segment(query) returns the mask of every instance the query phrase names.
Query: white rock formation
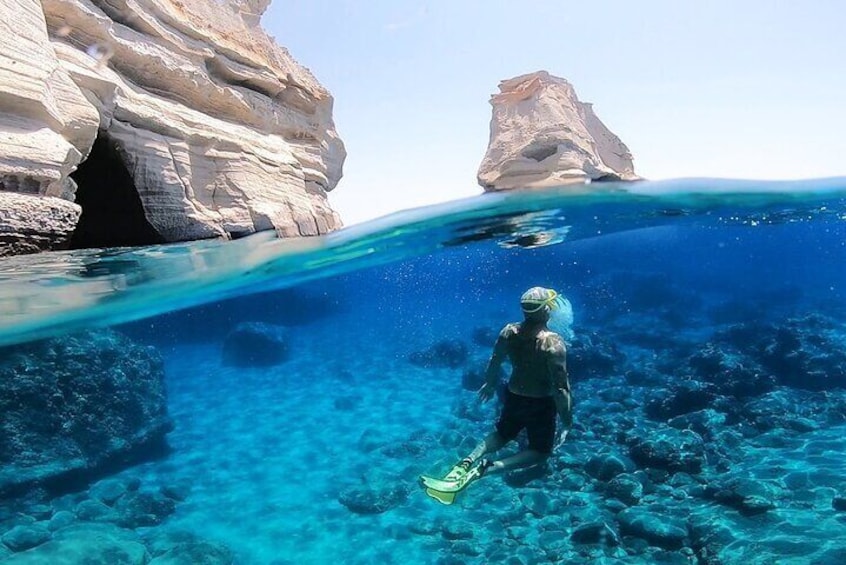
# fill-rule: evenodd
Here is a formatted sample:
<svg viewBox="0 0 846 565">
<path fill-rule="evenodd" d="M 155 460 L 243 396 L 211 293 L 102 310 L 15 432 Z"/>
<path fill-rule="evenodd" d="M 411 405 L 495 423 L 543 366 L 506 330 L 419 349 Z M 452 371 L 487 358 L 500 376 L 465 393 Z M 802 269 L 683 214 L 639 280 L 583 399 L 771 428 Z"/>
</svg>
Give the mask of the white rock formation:
<svg viewBox="0 0 846 565">
<path fill-rule="evenodd" d="M 594 113 L 590 104 L 579 101 L 573 88 L 566 80 L 551 75 L 543 70 L 501 82 L 499 86 L 500 93 L 492 96 L 491 103 L 493 107 L 489 147 L 478 172 L 478 182 L 488 191 L 522 188 L 547 187 L 594 179 L 636 180 L 631 154 L 625 144 L 604 125 Z"/>
<path fill-rule="evenodd" d="M 65 199 L 49 196 L 37 196 L 4 191 L 0 191 L 0 256 L 30 253 L 56 248 L 61 242 L 67 242 L 76 225 L 80 215 L 80 207 Z"/>
<path fill-rule="evenodd" d="M 0 34 L 0 190 L 73 198 L 75 185 L 68 176 L 90 150 L 97 134 L 108 139 L 127 168 L 139 196 L 146 220 L 166 242 L 237 235 L 275 228 L 282 236 L 315 235 L 341 227 L 340 219 L 329 206 L 325 195 L 340 179 L 345 150 L 333 126 L 331 95 L 257 25 L 269 0 L 0 0 L 0 17 L 15 22 L 15 34 Z M 0 216 L 0 234 L 5 230 Z"/>
<path fill-rule="evenodd" d="M 99 122 L 98 114 L 61 66 L 50 44 L 39 0 L 0 0 L 0 21 L 13 25 L 0 35 L 0 197 L 0 254 L 40 250 L 68 240 L 80 214 L 80 208 L 71 202 L 57 201 L 58 197 L 73 200 L 74 185 L 67 176 L 85 155 L 95 139 Z"/>
</svg>

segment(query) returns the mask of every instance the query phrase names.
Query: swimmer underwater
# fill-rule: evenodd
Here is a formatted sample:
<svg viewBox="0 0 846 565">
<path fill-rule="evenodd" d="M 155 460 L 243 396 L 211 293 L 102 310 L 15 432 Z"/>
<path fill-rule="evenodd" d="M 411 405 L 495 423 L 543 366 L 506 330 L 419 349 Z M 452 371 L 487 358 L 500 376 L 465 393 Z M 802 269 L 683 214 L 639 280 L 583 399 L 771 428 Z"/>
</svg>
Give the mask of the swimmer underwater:
<svg viewBox="0 0 846 565">
<path fill-rule="evenodd" d="M 428 495 L 446 504 L 452 503 L 456 494 L 472 481 L 485 475 L 538 465 L 545 462 L 553 451 L 563 443 L 572 425 L 572 400 L 566 361 L 566 346 L 563 338 L 548 327 L 551 317 L 565 309 L 566 301 L 556 290 L 535 286 L 522 295 L 520 303 L 524 318 L 522 322 L 507 324 L 500 332 L 485 372 L 485 382 L 477 394 L 483 403 L 495 396 L 499 383 L 500 368 L 507 359 L 512 368 L 502 409 L 494 430 L 463 459 L 442 479 L 421 476 Z M 528 448 L 514 455 L 501 459 L 490 459 L 485 456 L 496 452 L 515 439 L 524 428 L 527 432 Z M 562 424 L 556 434 L 556 418 L 560 418 Z"/>
</svg>

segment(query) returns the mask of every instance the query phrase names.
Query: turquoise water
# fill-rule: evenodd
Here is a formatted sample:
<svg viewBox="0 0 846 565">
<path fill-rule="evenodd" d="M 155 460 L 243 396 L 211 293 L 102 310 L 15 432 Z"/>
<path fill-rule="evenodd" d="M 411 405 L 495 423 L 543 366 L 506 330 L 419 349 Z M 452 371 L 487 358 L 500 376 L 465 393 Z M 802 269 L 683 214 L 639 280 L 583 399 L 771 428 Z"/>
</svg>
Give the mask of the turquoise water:
<svg viewBox="0 0 846 565">
<path fill-rule="evenodd" d="M 846 178 L 783 183 L 699 180 L 600 186 L 599 192 L 580 194 L 552 191 L 499 194 L 399 214 L 317 239 L 282 241 L 263 234 L 232 242 L 44 254 L 0 261 L 0 344 L 8 346 L 92 328 L 113 328 L 163 356 L 170 419 L 169 454 L 118 472 L 112 478 L 149 485 L 179 485 L 188 491 L 172 513 L 154 527 L 134 528 L 141 537 L 185 532 L 230 548 L 236 563 L 841 563 L 846 555 L 846 514 L 835 502 L 846 495 Z M 557 288 L 571 301 L 575 315 L 569 365 L 576 403 L 574 432 L 541 473 L 486 477 L 466 490 L 454 506 L 442 506 L 424 495 L 415 482 L 420 473 L 442 473 L 492 428 L 499 406 L 478 404 L 467 380 L 484 367 L 499 328 L 520 318 L 519 295 L 535 285 Z M 260 367 L 228 367 L 221 356 L 226 337 L 241 321 L 281 325 L 289 355 L 278 364 Z M 611 532 L 584 544 L 595 527 Z M 613 477 L 596 470 L 621 466 Z M 432 349 L 446 341 L 451 355 Z"/>
</svg>

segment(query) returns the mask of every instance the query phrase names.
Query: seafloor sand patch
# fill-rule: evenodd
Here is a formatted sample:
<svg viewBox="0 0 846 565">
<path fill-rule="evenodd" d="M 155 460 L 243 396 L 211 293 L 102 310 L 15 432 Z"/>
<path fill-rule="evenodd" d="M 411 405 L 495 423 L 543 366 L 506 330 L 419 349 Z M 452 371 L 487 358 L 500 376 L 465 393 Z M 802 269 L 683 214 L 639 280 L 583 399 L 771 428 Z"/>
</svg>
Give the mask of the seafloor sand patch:
<svg viewBox="0 0 846 565">
<path fill-rule="evenodd" d="M 218 346 L 176 349 L 168 360 L 170 411 L 176 425 L 169 438 L 175 454 L 163 462 L 142 467 L 145 478 L 168 482 L 191 481 L 191 494 L 169 523 L 169 527 L 199 531 L 206 537 L 224 542 L 241 555 L 244 563 L 324 563 L 338 560 L 349 563 L 396 562 L 426 562 L 433 556 L 425 543 L 411 543 L 405 524 L 456 511 L 437 507 L 416 489 L 416 476 L 441 460 L 447 465 L 444 450 L 435 443 L 431 455 L 419 450 L 406 454 L 400 449 L 391 458 L 379 453 L 379 448 L 401 444 L 422 433 L 434 440 L 450 431 L 451 409 L 460 391 L 460 370 L 421 370 L 397 355 L 396 345 L 367 343 L 347 344 L 335 337 L 327 350 L 302 351 L 292 360 L 275 368 L 242 370 L 220 367 Z M 406 505 L 382 515 L 362 516 L 351 513 L 337 501 L 342 488 L 397 483 L 412 489 Z M 369 454 L 360 448 L 361 443 L 374 446 Z"/>
</svg>

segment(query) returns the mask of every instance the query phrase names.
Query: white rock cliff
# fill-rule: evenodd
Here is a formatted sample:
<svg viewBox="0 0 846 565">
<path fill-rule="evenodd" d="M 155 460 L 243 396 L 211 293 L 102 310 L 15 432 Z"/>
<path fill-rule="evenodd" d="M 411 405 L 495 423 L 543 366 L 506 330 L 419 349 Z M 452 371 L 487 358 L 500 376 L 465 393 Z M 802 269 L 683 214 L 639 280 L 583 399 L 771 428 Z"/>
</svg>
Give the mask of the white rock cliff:
<svg viewBox="0 0 846 565">
<path fill-rule="evenodd" d="M 6 198 L 0 201 L 0 253 L 27 251 L 26 245 L 52 249 L 66 244 L 81 209 L 74 202 L 80 171 L 70 176 L 80 163 L 89 168 L 84 178 L 98 178 L 99 187 L 89 188 L 80 181 L 78 202 L 83 202 L 80 223 L 101 238 L 121 229 L 119 213 L 136 205 L 155 241 L 181 241 L 205 238 L 238 236 L 273 228 L 282 236 L 316 235 L 341 227 L 340 219 L 330 207 L 325 194 L 339 182 L 346 153 L 333 125 L 331 94 L 257 25 L 269 0 L 0 0 L 0 18 L 15 22 L 14 33 L 0 35 L 0 188 Z M 98 173 L 101 156 L 120 165 L 124 179 Z M 101 204 L 119 193 L 133 197 L 110 207 Z M 30 233 L 38 225 L 49 227 L 43 235 Z M 110 226 L 90 226 L 94 222 L 116 223 Z M 23 199 L 28 210 L 23 223 Z M 46 221 L 32 221 L 40 213 Z M 91 152 L 96 142 L 103 150 Z M 95 202 L 89 211 L 84 202 Z M 111 186 L 123 184 L 123 192 Z"/>
<path fill-rule="evenodd" d="M 624 143 L 605 126 L 594 113 L 590 104 L 579 101 L 574 89 L 566 80 L 551 75 L 543 70 L 500 82 L 500 93 L 492 96 L 491 101 L 493 108 L 489 146 L 478 172 L 478 182 L 487 191 L 554 186 L 588 180 L 636 180 L 631 153 Z"/>
</svg>

